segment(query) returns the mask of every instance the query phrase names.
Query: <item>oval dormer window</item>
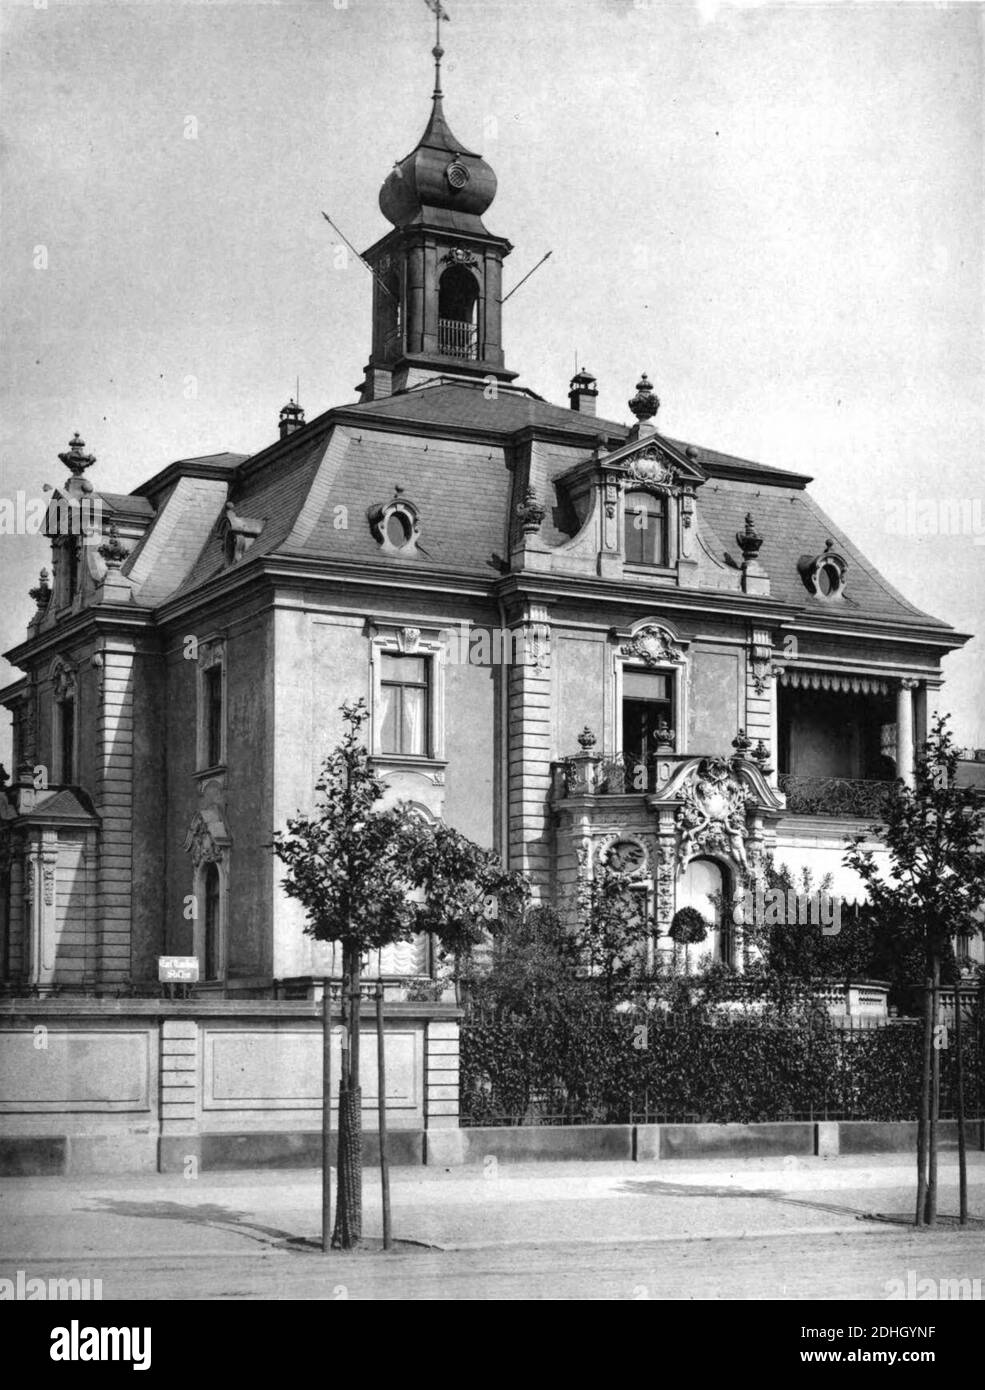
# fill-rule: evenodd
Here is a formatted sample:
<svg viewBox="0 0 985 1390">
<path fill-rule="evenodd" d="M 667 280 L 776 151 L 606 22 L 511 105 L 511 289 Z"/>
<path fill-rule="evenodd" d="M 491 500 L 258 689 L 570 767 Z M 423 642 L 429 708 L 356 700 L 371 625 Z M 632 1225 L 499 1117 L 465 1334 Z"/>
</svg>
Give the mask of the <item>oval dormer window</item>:
<svg viewBox="0 0 985 1390">
<path fill-rule="evenodd" d="M 843 598 L 848 564 L 844 556 L 835 550 L 833 541 L 829 538 L 822 553 L 814 556 L 808 555 L 800 557 L 798 568 L 805 586 L 809 592 L 824 600 L 839 600 Z"/>
<path fill-rule="evenodd" d="M 411 538 L 412 530 L 409 520 L 405 514 L 397 509 L 390 512 L 386 519 L 386 535 L 388 543 L 395 548 L 401 548 L 408 544 Z"/>
<path fill-rule="evenodd" d="M 818 568 L 816 581 L 818 593 L 823 597 L 832 597 L 837 593 L 841 585 L 841 574 L 837 566 L 830 562 L 825 562 Z"/>
<path fill-rule="evenodd" d="M 403 495 L 403 488 L 397 487 L 391 501 L 370 508 L 367 514 L 371 535 L 384 552 L 395 553 L 416 553 L 418 537 L 420 532 L 420 521 L 417 507 Z"/>
</svg>

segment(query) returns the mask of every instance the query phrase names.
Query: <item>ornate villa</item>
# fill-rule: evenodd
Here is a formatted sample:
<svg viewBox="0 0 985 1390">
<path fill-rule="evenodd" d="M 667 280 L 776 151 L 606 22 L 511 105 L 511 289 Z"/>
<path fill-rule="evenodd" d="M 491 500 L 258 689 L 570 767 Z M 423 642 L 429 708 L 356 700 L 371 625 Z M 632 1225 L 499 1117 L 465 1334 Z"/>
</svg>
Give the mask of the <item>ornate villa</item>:
<svg viewBox="0 0 985 1390">
<path fill-rule="evenodd" d="M 51 561 L 32 594 L 25 639 L 7 655 L 24 673 L 2 696 L 14 724 L 14 763 L 2 806 L 2 980 L 8 995 L 155 994 L 160 954 L 198 956 L 201 994 L 227 1000 L 299 997 L 332 968 L 331 951 L 305 937 L 298 908 L 283 894 L 270 836 L 297 808 L 310 805 L 321 761 L 339 738 L 342 701 L 367 699 L 371 753 L 391 795 L 499 850 L 545 900 L 566 901 L 579 875 L 605 859 L 649 897 L 658 953 L 677 907 L 730 898 L 771 849 L 792 867 L 834 872 L 836 891 L 853 892 L 840 861 L 846 832 L 871 823 L 893 778 L 908 780 L 941 691 L 941 659 L 967 639 L 894 590 L 814 501 L 797 463 L 773 468 L 662 433 L 657 392 L 646 375 L 626 384 L 626 418 L 599 418 L 595 377 L 579 370 L 564 404 L 549 403 L 509 370 L 500 303 L 510 241 L 485 225 L 497 191 L 493 168 L 451 132 L 438 83 L 424 134 L 384 180 L 378 203 L 389 228 L 364 254 L 374 274 L 369 353 L 358 397 L 308 420 L 295 400 L 282 409 L 275 438 L 250 456 L 226 453 L 176 460 L 127 495 L 97 491 L 98 466 L 78 435 L 59 456 L 69 476 L 56 500 L 64 509 L 99 501 L 97 534 L 82 536 L 51 527 Z M 372 964 L 394 987 L 432 971 L 427 943 L 390 949 Z M 704 949 L 742 969 L 744 948 L 723 912 Z"/>
</svg>

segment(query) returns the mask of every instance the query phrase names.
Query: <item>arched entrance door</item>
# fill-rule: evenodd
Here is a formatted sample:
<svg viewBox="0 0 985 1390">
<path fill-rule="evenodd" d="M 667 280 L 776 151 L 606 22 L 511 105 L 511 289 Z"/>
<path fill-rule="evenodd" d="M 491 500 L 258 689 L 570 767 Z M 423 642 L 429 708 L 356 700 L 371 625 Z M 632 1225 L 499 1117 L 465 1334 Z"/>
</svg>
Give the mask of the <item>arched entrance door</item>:
<svg viewBox="0 0 985 1390">
<path fill-rule="evenodd" d="M 678 909 L 688 905 L 694 908 L 705 918 L 708 925 L 708 933 L 704 941 L 689 948 L 688 961 L 692 969 L 713 962 L 732 963 L 732 939 L 728 924 L 730 920 L 730 906 L 732 898 L 731 877 L 726 869 L 718 861 L 707 858 L 698 857 L 689 861 L 678 882 L 676 905 Z"/>
</svg>

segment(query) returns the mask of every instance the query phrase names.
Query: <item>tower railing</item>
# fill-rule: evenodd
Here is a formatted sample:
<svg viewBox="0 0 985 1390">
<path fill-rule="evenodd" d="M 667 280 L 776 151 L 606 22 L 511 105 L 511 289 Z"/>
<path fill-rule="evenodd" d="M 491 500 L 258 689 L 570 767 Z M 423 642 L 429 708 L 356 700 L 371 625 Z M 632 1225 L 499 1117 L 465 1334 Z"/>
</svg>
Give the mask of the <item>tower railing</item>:
<svg viewBox="0 0 985 1390">
<path fill-rule="evenodd" d="M 475 325 L 463 321 L 438 318 L 438 341 L 439 353 L 443 355 L 471 360 L 478 359 L 478 331 Z"/>
</svg>

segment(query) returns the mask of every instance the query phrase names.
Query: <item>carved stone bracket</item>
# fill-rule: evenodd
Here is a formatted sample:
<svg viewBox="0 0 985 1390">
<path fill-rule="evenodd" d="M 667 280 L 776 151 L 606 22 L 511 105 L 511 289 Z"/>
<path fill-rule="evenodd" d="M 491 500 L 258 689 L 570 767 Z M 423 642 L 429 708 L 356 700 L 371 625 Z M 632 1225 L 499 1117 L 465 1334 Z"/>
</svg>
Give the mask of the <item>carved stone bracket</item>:
<svg viewBox="0 0 985 1390">
<path fill-rule="evenodd" d="M 51 676 L 55 700 L 60 702 L 74 697 L 76 689 L 76 676 L 75 669 L 67 663 L 63 657 L 59 656 L 55 660 L 51 669 Z"/>
</svg>

